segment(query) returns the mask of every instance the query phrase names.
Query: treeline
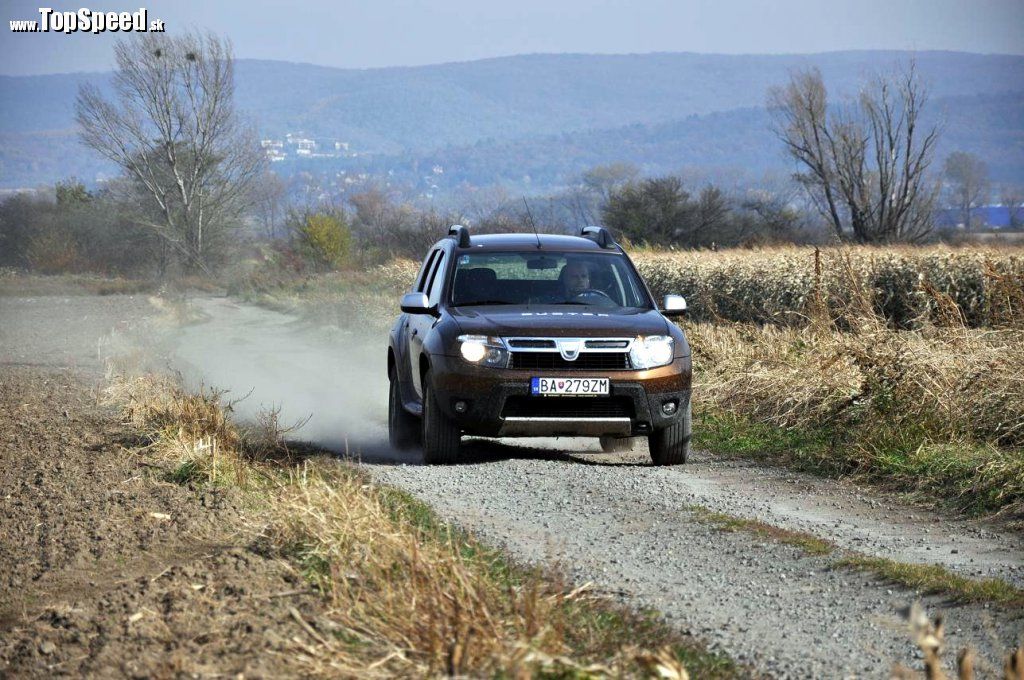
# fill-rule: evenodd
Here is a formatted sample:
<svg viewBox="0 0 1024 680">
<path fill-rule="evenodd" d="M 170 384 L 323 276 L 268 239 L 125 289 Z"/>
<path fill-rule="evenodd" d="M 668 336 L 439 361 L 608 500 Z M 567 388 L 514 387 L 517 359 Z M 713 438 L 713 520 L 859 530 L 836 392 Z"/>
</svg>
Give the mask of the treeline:
<svg viewBox="0 0 1024 680">
<path fill-rule="evenodd" d="M 644 178 L 629 163 L 594 167 L 577 179 L 572 188 L 547 197 L 512 197 L 499 188 L 465 191 L 454 204 L 439 206 L 408 201 L 401 191 L 380 185 L 343 196 L 325 197 L 296 196 L 280 178 L 268 173 L 255 183 L 247 199 L 248 211 L 239 218 L 208 226 L 204 239 L 203 274 L 216 277 L 222 269 L 253 261 L 296 274 L 371 266 L 397 257 L 417 259 L 454 224 L 468 224 L 475 234 L 536 230 L 543 233 L 578 233 L 583 225 L 598 224 L 608 227 L 617 239 L 630 245 L 673 250 L 749 247 L 770 244 L 822 244 L 836 240 L 798 186 L 784 182 L 755 188 L 726 187 L 701 178 L 672 175 Z M 0 265 L 48 274 L 64 272 L 163 278 L 193 273 L 173 234 L 162 228 L 133 183 L 118 179 L 93 192 L 72 178 L 48 190 L 12 195 L 0 203 Z M 936 231 L 932 240 L 950 236 Z"/>
<path fill-rule="evenodd" d="M 116 197 L 112 189 L 90 193 L 80 181 L 68 180 L 47 191 L 14 194 L 0 204 L 0 267 L 25 269 L 44 274 L 73 273 L 93 273 L 134 277 L 167 274 L 173 259 L 170 244 L 155 233 L 140 226 L 124 202 Z"/>
<path fill-rule="evenodd" d="M 602 222 L 617 235 L 629 241 L 658 247 L 686 249 L 744 245 L 772 242 L 810 243 L 824 241 L 828 236 L 809 214 L 792 203 L 791 197 L 765 190 L 749 191 L 731 195 L 719 187 L 709 184 L 697 189 L 689 189 L 678 176 L 667 176 L 629 182 L 612 190 L 601 210 Z"/>
<path fill-rule="evenodd" d="M 819 243 L 831 238 L 818 219 L 796 202 L 796 191 L 753 190 L 729 191 L 709 183 L 691 187 L 679 176 L 637 179 L 637 169 L 625 164 L 596 167 L 584 174 L 572 189 L 550 196 L 513 199 L 500 190 L 477 192 L 448 207 L 424 206 L 403 200 L 400 195 L 378 188 L 360 192 L 328 205 L 320 204 L 286 210 L 280 226 L 272 229 L 276 251 L 318 269 L 377 263 L 396 257 L 417 259 L 454 224 L 468 225 L 474 233 L 536 232 L 577 234 L 584 225 L 601 224 L 611 229 L 617 238 L 631 244 L 680 249 L 727 247 L 771 243 Z"/>
</svg>

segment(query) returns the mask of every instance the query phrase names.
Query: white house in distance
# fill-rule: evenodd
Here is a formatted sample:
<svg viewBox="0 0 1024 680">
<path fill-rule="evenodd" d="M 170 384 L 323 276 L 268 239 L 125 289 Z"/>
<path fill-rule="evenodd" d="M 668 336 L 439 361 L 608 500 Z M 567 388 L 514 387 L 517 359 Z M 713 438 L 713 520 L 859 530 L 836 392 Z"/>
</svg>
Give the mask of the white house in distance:
<svg viewBox="0 0 1024 680">
<path fill-rule="evenodd" d="M 261 147 L 264 151 L 268 159 L 273 162 L 281 161 L 285 160 L 286 156 L 284 149 L 284 143 L 278 140 L 268 139 L 263 139 L 260 143 Z"/>
</svg>

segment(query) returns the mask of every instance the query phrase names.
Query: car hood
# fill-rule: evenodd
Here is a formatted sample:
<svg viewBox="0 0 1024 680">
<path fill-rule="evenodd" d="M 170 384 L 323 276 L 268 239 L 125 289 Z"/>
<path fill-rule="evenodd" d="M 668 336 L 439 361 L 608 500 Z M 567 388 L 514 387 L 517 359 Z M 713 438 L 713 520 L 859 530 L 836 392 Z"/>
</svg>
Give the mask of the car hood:
<svg viewBox="0 0 1024 680">
<path fill-rule="evenodd" d="M 464 334 L 511 336 L 591 337 L 633 337 L 637 335 L 664 335 L 668 333 L 668 323 L 659 311 L 641 309 L 606 311 L 596 307 L 575 307 L 540 305 L 531 306 L 463 307 L 452 309 L 451 313 Z"/>
</svg>

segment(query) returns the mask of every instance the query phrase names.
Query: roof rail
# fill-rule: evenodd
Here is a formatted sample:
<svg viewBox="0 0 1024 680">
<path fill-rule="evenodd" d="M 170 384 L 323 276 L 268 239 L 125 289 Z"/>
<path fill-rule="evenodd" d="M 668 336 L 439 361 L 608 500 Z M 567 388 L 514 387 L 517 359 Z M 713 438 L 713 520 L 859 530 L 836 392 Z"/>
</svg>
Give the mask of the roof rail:
<svg viewBox="0 0 1024 680">
<path fill-rule="evenodd" d="M 470 233 L 468 227 L 461 225 L 452 225 L 449 230 L 448 235 L 455 238 L 459 248 L 468 248 L 470 245 Z"/>
<path fill-rule="evenodd" d="M 617 245 L 608 230 L 602 227 L 596 226 L 583 226 L 580 236 L 593 240 L 602 248 L 611 248 Z"/>
</svg>

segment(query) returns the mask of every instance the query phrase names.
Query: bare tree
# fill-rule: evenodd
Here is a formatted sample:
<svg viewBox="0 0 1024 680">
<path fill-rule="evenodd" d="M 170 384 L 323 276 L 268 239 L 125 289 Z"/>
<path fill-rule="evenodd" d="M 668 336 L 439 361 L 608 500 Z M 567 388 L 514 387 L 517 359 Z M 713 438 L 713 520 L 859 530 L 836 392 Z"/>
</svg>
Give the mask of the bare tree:
<svg viewBox="0 0 1024 680">
<path fill-rule="evenodd" d="M 937 127 L 921 128 L 919 119 L 928 97 L 912 66 L 891 78 L 878 77 L 862 89 L 859 100 L 847 106 L 831 107 L 821 73 L 816 69 L 795 73 L 786 86 L 771 89 L 768 103 L 773 116 L 773 130 L 782 141 L 788 153 L 805 169 L 795 177 L 805 188 L 840 239 L 851 233 L 858 242 L 877 242 L 920 239 L 930 231 L 935 188 L 926 178 L 939 132 Z"/>
<path fill-rule="evenodd" d="M 984 203 L 989 191 L 988 170 L 987 166 L 978 156 L 962 151 L 957 151 L 950 154 L 945 160 L 943 171 L 945 178 L 949 184 L 953 204 L 959 211 L 965 229 L 970 230 L 972 226 L 972 214 L 973 208 L 978 207 Z"/>
<path fill-rule="evenodd" d="M 639 170 L 633 164 L 621 162 L 595 166 L 584 172 L 581 179 L 584 187 L 596 194 L 600 202 L 599 209 L 603 208 L 609 200 L 613 191 L 634 180 L 639 176 Z"/>
<path fill-rule="evenodd" d="M 1013 229 L 1021 229 L 1024 225 L 1024 188 L 1014 185 L 1004 185 L 1001 190 L 1001 201 L 1003 205 L 1007 207 L 1009 214 L 1009 226 Z"/>
<path fill-rule="evenodd" d="M 248 191 L 264 167 L 265 159 L 257 143 L 255 133 L 241 122 L 234 108 L 233 60 L 229 43 L 212 35 L 195 33 L 172 37 L 162 34 L 148 33 L 115 45 L 116 65 L 113 101 L 93 85 L 80 88 L 75 110 L 83 142 L 122 167 L 155 203 L 161 219 L 151 219 L 141 212 L 137 221 L 154 230 L 180 254 L 188 270 L 206 269 L 212 245 L 225 242 L 225 231 L 236 224 L 246 208 Z"/>
<path fill-rule="evenodd" d="M 264 238 L 272 240 L 284 235 L 281 229 L 285 220 L 287 209 L 286 203 L 288 190 L 287 183 L 275 173 L 268 171 L 261 174 L 254 182 L 250 190 L 252 211 L 260 233 Z"/>
</svg>

